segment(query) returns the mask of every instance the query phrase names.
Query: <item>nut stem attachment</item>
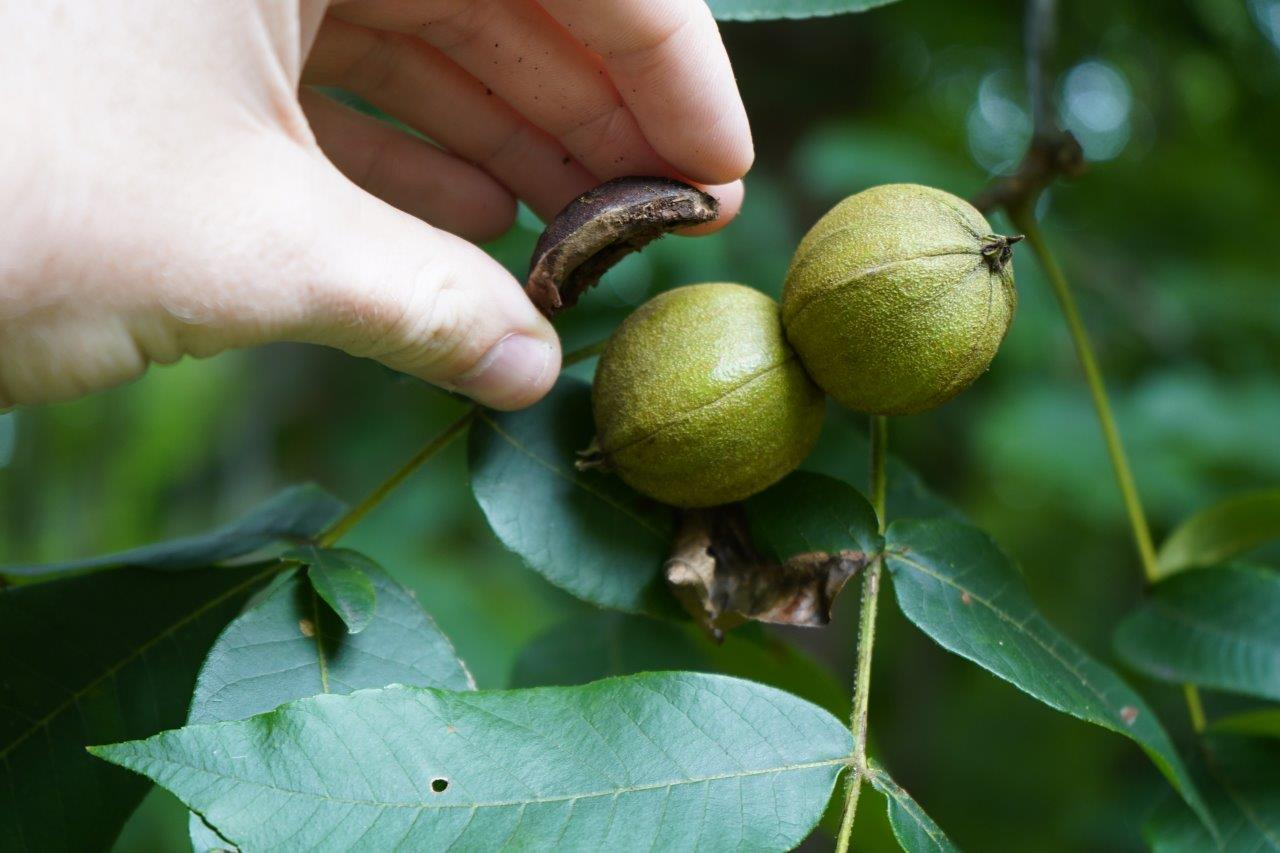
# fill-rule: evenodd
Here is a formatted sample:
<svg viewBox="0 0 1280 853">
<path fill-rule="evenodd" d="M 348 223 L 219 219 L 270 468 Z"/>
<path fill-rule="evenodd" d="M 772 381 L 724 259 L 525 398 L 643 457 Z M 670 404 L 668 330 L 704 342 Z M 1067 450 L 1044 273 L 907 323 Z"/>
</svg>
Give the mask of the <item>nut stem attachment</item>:
<svg viewBox="0 0 1280 853">
<path fill-rule="evenodd" d="M 1001 273 L 1011 260 L 1013 252 L 1013 246 L 1024 239 L 1025 235 L 1004 236 L 1000 235 L 989 235 L 983 238 L 981 252 L 994 273 Z"/>
</svg>

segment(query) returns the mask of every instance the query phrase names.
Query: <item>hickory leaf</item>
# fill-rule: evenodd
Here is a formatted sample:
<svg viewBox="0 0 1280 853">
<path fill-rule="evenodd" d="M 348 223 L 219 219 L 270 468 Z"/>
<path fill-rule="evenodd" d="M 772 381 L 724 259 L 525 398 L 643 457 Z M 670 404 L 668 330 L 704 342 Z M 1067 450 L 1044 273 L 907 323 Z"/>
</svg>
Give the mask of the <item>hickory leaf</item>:
<svg viewBox="0 0 1280 853">
<path fill-rule="evenodd" d="M 1114 642 L 1117 653 L 1127 664 L 1149 676 L 1173 683 L 1187 683 L 1271 699 L 1280 699 L 1280 573 L 1267 569 L 1238 565 L 1183 572 L 1156 585 L 1147 599 L 1116 628 Z"/>
<path fill-rule="evenodd" d="M 579 471 L 573 466 L 579 452 L 590 444 L 594 431 L 588 383 L 563 376 L 546 399 L 532 408 L 517 412 L 482 412 L 469 434 L 469 460 L 472 489 L 493 531 L 504 544 L 549 581 L 583 600 L 608 608 L 660 616 L 677 614 L 680 610 L 662 582 L 662 567 L 675 532 L 672 510 L 632 491 L 615 476 L 597 471 Z"/>
<path fill-rule="evenodd" d="M 171 572 L 128 569 L 0 590 L 0 851 L 78 851 L 108 846 L 149 788 L 146 781 L 95 760 L 83 750 L 86 744 L 145 736 L 182 723 L 200 665 L 216 635 L 258 587 L 280 569 L 276 564 Z"/>
<path fill-rule="evenodd" d="M 0 568 L 0 575 L 28 578 L 48 578 L 82 573 L 93 570 L 120 567 L 132 567 L 171 570 L 199 568 L 249 554 L 277 543 L 289 543 L 308 538 L 318 533 L 341 514 L 344 504 L 313 484 L 290 487 L 254 508 L 237 520 L 207 533 L 175 539 L 117 553 L 60 563 Z"/>
<path fill-rule="evenodd" d="M 901 521 L 889 525 L 885 562 L 891 574 L 897 601 L 907 617 L 944 648 L 972 661 L 1052 707 L 1130 738 L 1139 744 L 1184 799 L 1209 826 L 1213 824 L 1202 799 L 1162 725 L 1145 701 L 1116 675 L 1055 630 L 1037 610 L 1015 565 L 984 533 L 974 527 L 949 520 Z"/>
<path fill-rule="evenodd" d="M 1166 577 L 1190 568 L 1221 564 L 1270 540 L 1280 539 L 1280 489 L 1267 489 L 1235 496 L 1199 512 L 1179 525 L 1164 542 L 1158 554 L 1158 569 L 1160 577 Z"/>
<path fill-rule="evenodd" d="M 818 821 L 852 745 L 842 722 L 807 702 L 764 686 L 725 677 L 682 673 L 651 673 L 579 686 L 475 693 L 400 687 L 302 699 L 247 720 L 188 727 L 141 740 L 93 748 L 94 754 L 150 776 L 203 816 L 222 836 L 245 849 L 527 849 L 659 850 L 680 847 L 789 849 L 799 843 Z"/>
</svg>

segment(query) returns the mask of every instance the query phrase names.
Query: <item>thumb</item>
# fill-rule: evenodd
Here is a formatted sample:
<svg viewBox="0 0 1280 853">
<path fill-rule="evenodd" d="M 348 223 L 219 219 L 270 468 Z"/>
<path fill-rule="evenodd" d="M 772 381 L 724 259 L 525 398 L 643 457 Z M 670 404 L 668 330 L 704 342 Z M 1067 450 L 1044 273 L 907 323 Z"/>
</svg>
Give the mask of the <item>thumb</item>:
<svg viewBox="0 0 1280 853">
<path fill-rule="evenodd" d="M 474 245 L 408 215 L 356 187 L 326 161 L 318 161 L 312 174 L 305 177 L 310 208 L 300 218 L 297 251 L 303 261 L 296 267 L 307 281 L 293 283 L 308 291 L 311 304 L 293 338 L 336 347 L 355 355 L 373 358 L 397 370 L 462 393 L 491 408 L 514 409 L 530 405 L 547 393 L 558 376 L 561 356 L 559 342 L 551 325 L 534 307 L 519 284 L 500 264 Z"/>
</svg>

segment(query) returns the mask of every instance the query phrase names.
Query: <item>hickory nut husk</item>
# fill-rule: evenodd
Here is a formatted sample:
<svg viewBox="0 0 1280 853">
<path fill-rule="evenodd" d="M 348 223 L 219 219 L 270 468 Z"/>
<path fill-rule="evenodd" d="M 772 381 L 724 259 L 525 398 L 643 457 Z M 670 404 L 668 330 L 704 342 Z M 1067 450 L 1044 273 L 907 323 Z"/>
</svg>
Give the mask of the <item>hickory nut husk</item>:
<svg viewBox="0 0 1280 853">
<path fill-rule="evenodd" d="M 778 304 L 766 294 L 738 284 L 710 283 L 682 287 L 657 295 L 630 315 L 615 331 L 600 359 L 593 386 L 593 409 L 598 437 L 580 463 L 581 467 L 601 466 L 615 472 L 631 487 L 662 502 L 681 507 L 703 507 L 738 501 L 764 489 L 797 467 L 816 441 L 824 418 L 824 395 L 809 379 L 783 332 Z"/>
<path fill-rule="evenodd" d="M 943 191 L 915 184 L 889 184 L 872 188 L 845 199 L 818 221 L 805 237 L 793 257 L 782 298 L 782 315 L 787 337 L 815 382 L 842 405 L 863 412 L 888 415 L 912 414 L 934 408 L 958 394 L 987 369 L 1011 323 L 1017 302 L 1011 259 L 1013 245 L 1022 238 L 996 235 L 981 213 L 964 200 Z"/>
</svg>

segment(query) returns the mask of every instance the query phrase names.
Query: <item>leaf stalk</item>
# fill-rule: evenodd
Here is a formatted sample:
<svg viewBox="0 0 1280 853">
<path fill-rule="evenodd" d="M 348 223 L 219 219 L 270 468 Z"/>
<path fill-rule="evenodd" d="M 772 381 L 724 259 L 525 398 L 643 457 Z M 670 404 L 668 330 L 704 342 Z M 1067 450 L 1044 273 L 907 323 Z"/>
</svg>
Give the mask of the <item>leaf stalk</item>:
<svg viewBox="0 0 1280 853">
<path fill-rule="evenodd" d="M 342 516 L 320 535 L 316 543 L 319 548 L 330 548 L 345 535 L 394 490 L 418 469 L 465 431 L 480 413 L 480 406 L 472 405 L 457 419 L 448 425 L 376 488 L 362 501 Z M 562 367 L 567 367 L 602 353 L 608 340 L 601 340 L 566 354 L 562 360 Z"/>
<path fill-rule="evenodd" d="M 342 516 L 322 534 L 317 541 L 318 547 L 325 548 L 331 547 L 347 533 L 394 490 L 419 468 L 448 445 L 468 427 L 478 414 L 479 406 L 473 405 L 428 442 L 412 457 L 376 488 L 362 501 Z"/>
<path fill-rule="evenodd" d="M 1029 208 L 1010 209 L 1011 220 L 1024 233 L 1050 283 L 1067 325 L 1090 392 L 1126 510 L 1144 576 L 1149 585 L 1158 579 L 1157 559 L 1149 527 L 1125 450 L 1122 443 L 1094 349 L 1063 271 L 1049 247 L 1039 226 Z"/>
<path fill-rule="evenodd" d="M 1061 267 L 1048 245 L 1030 206 L 1025 205 L 1007 210 L 1012 222 L 1024 233 L 1052 288 L 1066 322 L 1087 382 L 1125 507 L 1144 577 L 1148 587 L 1160 579 L 1157 557 L 1150 529 L 1113 413 L 1091 340 L 1081 318 L 1072 292 Z M 1192 726 L 1195 732 L 1202 733 L 1207 723 L 1198 689 L 1194 685 L 1184 684 L 1183 689 Z"/>
</svg>

